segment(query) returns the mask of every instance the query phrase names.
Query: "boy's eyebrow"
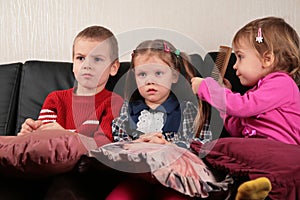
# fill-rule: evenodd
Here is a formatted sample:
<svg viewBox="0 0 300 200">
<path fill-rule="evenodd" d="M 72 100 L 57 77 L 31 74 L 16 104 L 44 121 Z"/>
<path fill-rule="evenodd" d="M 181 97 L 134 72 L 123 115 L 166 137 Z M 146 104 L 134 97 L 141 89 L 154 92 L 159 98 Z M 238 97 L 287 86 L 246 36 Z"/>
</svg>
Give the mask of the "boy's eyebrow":
<svg viewBox="0 0 300 200">
<path fill-rule="evenodd" d="M 107 57 L 105 55 L 101 54 L 90 54 L 90 56 L 95 57 Z"/>
<path fill-rule="evenodd" d="M 94 57 L 101 57 L 106 58 L 106 56 L 102 54 L 89 54 L 89 56 Z M 78 52 L 80 53 L 75 53 L 74 56 L 87 56 L 85 54 Z"/>
<path fill-rule="evenodd" d="M 73 55 L 78 55 L 76 56 L 80 55 L 81 56 L 85 54 L 80 53 L 76 53 Z"/>
</svg>

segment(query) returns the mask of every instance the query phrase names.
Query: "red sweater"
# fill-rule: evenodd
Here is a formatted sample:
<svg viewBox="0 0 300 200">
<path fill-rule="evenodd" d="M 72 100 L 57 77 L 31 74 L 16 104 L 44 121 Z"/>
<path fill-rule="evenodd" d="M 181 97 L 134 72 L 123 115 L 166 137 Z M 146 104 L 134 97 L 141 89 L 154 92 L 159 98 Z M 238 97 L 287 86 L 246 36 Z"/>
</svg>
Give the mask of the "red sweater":
<svg viewBox="0 0 300 200">
<path fill-rule="evenodd" d="M 98 146 L 102 146 L 102 145 L 113 141 L 111 126 L 112 120 L 119 115 L 119 112 L 123 102 L 122 97 L 105 89 L 93 96 L 78 96 L 73 93 L 73 87 L 72 89 L 55 91 L 49 94 L 45 100 L 38 119 L 43 121 L 44 124 L 54 122 L 58 123 L 67 130 L 79 133 L 87 136 L 94 137 L 95 140 Z"/>
</svg>

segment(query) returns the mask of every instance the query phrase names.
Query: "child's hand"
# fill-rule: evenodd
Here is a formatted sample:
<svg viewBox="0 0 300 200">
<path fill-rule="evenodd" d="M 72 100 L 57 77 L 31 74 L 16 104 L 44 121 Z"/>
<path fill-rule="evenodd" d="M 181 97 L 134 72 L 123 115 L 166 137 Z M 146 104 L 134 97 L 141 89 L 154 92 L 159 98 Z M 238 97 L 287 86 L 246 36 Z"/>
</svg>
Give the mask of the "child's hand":
<svg viewBox="0 0 300 200">
<path fill-rule="evenodd" d="M 59 123 L 55 122 L 51 123 L 45 124 L 39 127 L 39 130 L 50 130 L 53 129 L 51 130 L 56 129 L 65 130 Z"/>
<path fill-rule="evenodd" d="M 162 133 L 160 132 L 156 132 L 158 133 L 150 133 L 142 135 L 136 140 L 134 141 L 137 142 L 145 142 L 154 143 L 162 144 L 166 144 L 170 143 L 166 140 L 165 139 Z"/>
<path fill-rule="evenodd" d="M 37 120 L 36 121 L 30 118 L 28 118 L 28 120 L 27 118 L 23 124 L 22 124 L 20 132 L 19 131 L 18 136 L 20 135 L 24 135 L 32 132 L 36 130 L 40 127 L 41 127 L 43 123 L 41 122 L 43 121 Z"/>
<path fill-rule="evenodd" d="M 229 80 L 225 78 L 224 77 L 223 82 L 224 86 L 229 89 L 231 90 L 232 88 L 232 86 Z"/>
<path fill-rule="evenodd" d="M 198 92 L 198 90 L 200 85 L 203 80 L 203 78 L 198 77 L 194 77 L 191 79 L 192 89 L 195 94 L 199 93 Z"/>
</svg>

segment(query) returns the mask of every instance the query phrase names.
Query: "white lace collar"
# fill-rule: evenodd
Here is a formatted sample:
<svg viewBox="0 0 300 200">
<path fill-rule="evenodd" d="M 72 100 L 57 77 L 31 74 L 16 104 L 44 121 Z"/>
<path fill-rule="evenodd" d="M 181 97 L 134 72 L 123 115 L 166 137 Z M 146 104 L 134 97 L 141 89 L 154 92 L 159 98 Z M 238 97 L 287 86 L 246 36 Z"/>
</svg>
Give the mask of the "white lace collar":
<svg viewBox="0 0 300 200">
<path fill-rule="evenodd" d="M 137 126 L 137 130 L 142 132 L 145 133 L 162 132 L 162 129 L 164 125 L 164 113 L 162 112 L 149 112 L 148 110 L 144 110 L 142 111 L 141 111 L 140 115 L 138 118 Z"/>
</svg>

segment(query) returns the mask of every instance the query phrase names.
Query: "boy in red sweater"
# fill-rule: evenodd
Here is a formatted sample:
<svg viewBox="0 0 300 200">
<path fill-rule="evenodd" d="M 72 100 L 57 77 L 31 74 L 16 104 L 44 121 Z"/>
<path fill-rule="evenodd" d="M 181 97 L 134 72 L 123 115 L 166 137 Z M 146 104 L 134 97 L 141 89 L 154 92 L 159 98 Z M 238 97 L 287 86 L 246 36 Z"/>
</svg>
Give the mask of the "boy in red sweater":
<svg viewBox="0 0 300 200">
<path fill-rule="evenodd" d="M 52 92 L 46 97 L 37 121 L 30 118 L 26 119 L 18 135 L 26 135 L 36 131 L 43 130 L 65 130 L 83 135 L 94 138 L 88 142 L 92 142 L 88 149 L 103 145 L 113 141 L 111 126 L 112 120 L 119 115 L 120 109 L 123 103 L 123 98 L 115 93 L 108 91 L 105 87 L 110 75 L 112 76 L 116 75 L 120 65 L 118 58 L 118 43 L 116 38 L 112 32 L 106 28 L 101 26 L 90 26 L 78 33 L 73 42 L 73 72 L 75 76 L 76 82 L 74 87 L 66 90 L 60 90 Z M 118 175 L 116 172 L 109 170 L 98 170 L 98 166 L 102 167 L 100 161 L 92 162 L 94 161 L 83 154 L 72 171 L 50 178 L 50 183 L 46 180 L 45 187 L 42 185 L 46 192 L 43 199 L 68 199 L 72 197 L 80 199 L 102 199 L 114 185 Z M 98 184 L 93 184 L 94 180 L 98 180 L 102 179 L 106 180 L 106 185 L 101 187 L 100 192 Z M 26 187 L 33 188 L 29 182 Z M 71 149 L 76 149 L 76 146 L 72 146 Z M 25 187 L 21 184 L 21 188 Z"/>
<path fill-rule="evenodd" d="M 75 37 L 73 45 L 73 72 L 77 82 L 74 88 L 66 90 L 55 91 L 49 94 L 45 100 L 40 113 L 38 120 L 34 120 L 29 117 L 22 125 L 22 129 L 18 135 L 22 135 L 30 133 L 36 130 L 57 129 L 63 129 L 82 134 L 94 138 L 98 147 L 113 141 L 112 140 L 111 121 L 118 115 L 123 102 L 122 97 L 104 88 L 110 75 L 113 76 L 117 73 L 120 65 L 118 59 L 118 44 L 116 38 L 110 30 L 100 26 L 90 26 L 83 30 Z"/>
</svg>

